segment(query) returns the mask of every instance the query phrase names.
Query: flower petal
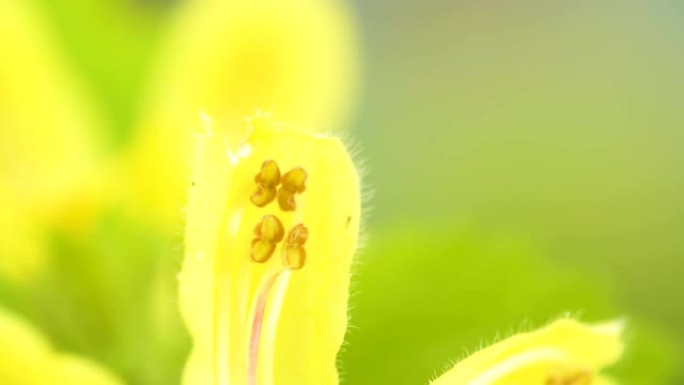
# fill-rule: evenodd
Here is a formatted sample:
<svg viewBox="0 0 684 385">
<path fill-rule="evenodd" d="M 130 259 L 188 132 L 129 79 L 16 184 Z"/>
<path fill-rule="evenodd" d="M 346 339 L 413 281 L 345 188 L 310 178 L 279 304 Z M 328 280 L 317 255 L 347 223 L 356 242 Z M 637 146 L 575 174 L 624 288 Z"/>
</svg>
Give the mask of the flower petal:
<svg viewBox="0 0 684 385">
<path fill-rule="evenodd" d="M 187 218 L 185 259 L 180 277 L 181 310 L 194 340 L 194 347 L 184 375 L 184 383 L 193 385 L 210 384 L 337 384 L 336 357 L 346 329 L 350 267 L 358 236 L 360 215 L 359 181 L 355 168 L 342 143 L 335 138 L 278 128 L 264 116 L 252 120 L 253 130 L 237 146 L 231 145 L 223 135 L 210 131 L 199 137 Z M 276 195 L 288 194 L 288 206 L 275 197 L 254 196 L 278 184 Z M 276 173 L 270 161 L 279 165 L 281 177 Z"/>
<path fill-rule="evenodd" d="M 484 349 L 461 361 L 446 373 L 434 381 L 431 385 L 499 385 L 523 383 L 527 385 L 569 384 L 578 385 L 595 378 L 599 370 L 616 362 L 623 352 L 623 344 L 621 338 L 622 322 L 615 322 L 591 326 L 581 324 L 571 319 L 561 319 L 542 329 L 532 332 L 519 334 Z"/>
</svg>

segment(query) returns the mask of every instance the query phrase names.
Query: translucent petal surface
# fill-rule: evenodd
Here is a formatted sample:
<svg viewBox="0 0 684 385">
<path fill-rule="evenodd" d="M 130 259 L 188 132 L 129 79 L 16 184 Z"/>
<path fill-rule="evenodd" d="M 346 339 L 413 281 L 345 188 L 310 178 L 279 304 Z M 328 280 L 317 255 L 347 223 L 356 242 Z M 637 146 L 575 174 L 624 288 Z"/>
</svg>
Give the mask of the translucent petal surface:
<svg viewBox="0 0 684 385">
<path fill-rule="evenodd" d="M 567 384 L 578 385 L 591 384 L 596 378 L 597 372 L 603 368 L 614 363 L 621 356 L 623 349 L 621 337 L 622 323 L 610 323 L 590 326 L 581 324 L 571 319 L 561 319 L 544 328 L 533 332 L 518 334 L 482 350 L 458 363 L 450 370 L 432 383 L 434 385 L 510 385 L 516 384 L 537 385 L 546 385 Z"/>
<path fill-rule="evenodd" d="M 182 313 L 193 337 L 194 347 L 184 375 L 184 384 L 248 384 L 257 379 L 259 385 L 282 384 L 337 384 L 336 356 L 343 339 L 347 322 L 347 304 L 351 263 L 358 237 L 360 214 L 359 183 L 357 173 L 345 148 L 339 140 L 322 135 L 313 135 L 276 127 L 266 118 L 258 118 L 252 121 L 253 129 L 237 142 L 232 142 L 217 131 L 210 130 L 198 138 L 187 221 L 185 258 L 180 279 Z M 305 244 L 306 260 L 301 270 L 286 269 L 285 257 L 287 238 L 280 242 L 267 263 L 255 263 L 251 257 L 252 240 L 256 238 L 255 227 L 266 215 L 277 216 L 287 234 L 300 223 L 307 228 L 309 236 Z M 275 160 L 283 174 L 299 166 L 307 172 L 306 189 L 295 195 L 296 210 L 283 212 L 276 200 L 260 208 L 249 201 L 256 188 L 255 176 L 266 160 Z M 255 315 L 258 311 L 257 302 L 266 300 L 258 349 L 252 355 Z M 249 367 L 255 363 L 256 371 L 251 374 Z"/>
</svg>

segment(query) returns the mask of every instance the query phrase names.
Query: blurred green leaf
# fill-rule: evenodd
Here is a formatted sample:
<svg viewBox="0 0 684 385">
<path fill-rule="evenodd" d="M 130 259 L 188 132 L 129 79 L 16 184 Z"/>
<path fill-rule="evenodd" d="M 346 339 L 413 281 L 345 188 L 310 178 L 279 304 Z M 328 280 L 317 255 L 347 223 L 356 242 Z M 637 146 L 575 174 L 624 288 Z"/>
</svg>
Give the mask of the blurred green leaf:
<svg viewBox="0 0 684 385">
<path fill-rule="evenodd" d="M 44 7 L 51 17 L 52 25 L 58 38 L 69 55 L 75 68 L 79 71 L 85 83 L 89 85 L 91 94 L 96 96 L 101 108 L 107 113 L 113 130 L 109 136 L 115 148 L 126 143 L 131 133 L 132 126 L 138 114 L 151 60 L 156 52 L 157 42 L 168 16 L 172 9 L 170 2 L 159 1 L 111 0 L 86 1 L 70 0 L 54 1 L 50 0 L 32 0 Z"/>
<path fill-rule="evenodd" d="M 363 252 L 356 272 L 348 343 L 340 358 L 345 382 L 353 384 L 408 384 L 425 383 L 443 370 L 445 366 L 482 346 L 521 329 L 540 326 L 568 311 L 587 321 L 598 321 L 630 314 L 616 306 L 611 298 L 611 281 L 604 277 L 592 276 L 544 258 L 540 251 L 524 240 L 490 237 L 471 231 L 445 225 L 441 227 L 413 224 L 404 227 L 384 230 L 372 235 L 367 249 Z M 676 361 L 662 360 L 654 366 L 645 356 L 661 345 L 662 339 L 655 339 L 634 320 L 630 328 L 630 367 L 624 370 L 626 383 L 648 385 L 670 383 Z M 675 357 L 665 343 L 669 357 Z"/>
<path fill-rule="evenodd" d="M 11 287 L 6 283 L 0 284 L 0 302 L 28 316 L 40 329 L 46 333 L 57 348 L 94 358 L 112 368 L 131 385 L 164 385 L 178 383 L 189 347 L 189 339 L 180 320 L 177 307 L 177 288 L 175 276 L 180 262 L 179 240 L 158 233 L 153 229 L 131 220 L 120 210 L 114 209 L 105 213 L 93 227 L 85 233 L 74 234 L 55 232 L 52 237 L 52 259 L 43 276 L 22 287 Z"/>
</svg>

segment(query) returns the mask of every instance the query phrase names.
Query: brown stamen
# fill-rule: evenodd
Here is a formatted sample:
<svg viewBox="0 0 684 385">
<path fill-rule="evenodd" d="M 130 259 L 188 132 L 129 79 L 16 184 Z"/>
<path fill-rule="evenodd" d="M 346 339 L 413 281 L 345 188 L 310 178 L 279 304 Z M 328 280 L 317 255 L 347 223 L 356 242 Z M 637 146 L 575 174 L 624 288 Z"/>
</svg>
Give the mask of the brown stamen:
<svg viewBox="0 0 684 385">
<path fill-rule="evenodd" d="M 562 375 L 555 374 L 547 378 L 545 385 L 591 385 L 593 382 L 593 376 L 591 372 L 587 371 L 578 371 L 573 373 Z"/>
<path fill-rule="evenodd" d="M 282 184 L 277 193 L 279 206 L 284 211 L 294 211 L 296 207 L 295 195 L 304 192 L 306 188 L 305 183 L 308 176 L 307 172 L 302 167 L 296 167 L 286 173 L 281 179 Z"/>
<path fill-rule="evenodd" d="M 276 248 L 277 244 L 283 239 L 285 231 L 283 226 L 279 219 L 272 215 L 265 215 L 257 225 L 254 230 L 256 238 L 252 240 L 250 256 L 254 262 L 263 263 L 269 260 Z"/>
<path fill-rule="evenodd" d="M 252 203 L 259 207 L 263 207 L 265 206 L 274 200 L 277 194 L 277 187 L 281 180 L 280 170 L 276 162 L 272 160 L 267 160 L 262 163 L 261 171 L 256 175 L 254 179 L 257 184 L 256 190 L 252 195 L 250 199 Z"/>
<path fill-rule="evenodd" d="M 290 269 L 295 270 L 301 269 L 305 264 L 307 255 L 304 246 L 309 236 L 308 229 L 302 224 L 298 224 L 291 229 L 283 246 L 283 264 Z"/>
</svg>

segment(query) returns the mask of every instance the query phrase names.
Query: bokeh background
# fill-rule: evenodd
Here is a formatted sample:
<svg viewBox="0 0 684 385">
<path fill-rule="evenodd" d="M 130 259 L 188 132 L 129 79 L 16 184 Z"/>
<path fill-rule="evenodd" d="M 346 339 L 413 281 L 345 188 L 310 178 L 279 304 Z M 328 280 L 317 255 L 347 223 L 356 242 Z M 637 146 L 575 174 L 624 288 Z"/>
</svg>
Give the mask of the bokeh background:
<svg viewBox="0 0 684 385">
<path fill-rule="evenodd" d="M 257 101 L 271 89 L 260 82 L 263 61 L 305 68 L 293 78 L 313 84 L 296 96 L 284 92 L 265 107 L 284 117 L 347 132 L 359 153 L 369 194 L 365 232 L 368 237 L 355 268 L 348 342 L 338 357 L 345 384 L 423 384 L 455 360 L 485 344 L 516 331 L 540 325 L 569 311 L 587 322 L 623 316 L 629 323 L 629 349 L 623 362 L 612 371 L 624 384 L 681 384 L 684 378 L 681 366 L 684 343 L 684 304 L 681 280 L 684 273 L 684 5 L 672 0 L 627 1 L 582 1 L 360 0 L 346 3 L 330 1 L 321 13 L 293 4 L 277 7 L 272 18 L 261 19 L 248 12 L 231 34 L 248 37 L 245 63 L 229 55 L 245 48 L 241 38 L 211 41 L 212 34 L 195 33 L 196 26 L 213 23 L 192 6 L 203 1 L 105 0 L 96 1 L 0 0 L 0 206 L 5 213 L 0 221 L 0 305 L 21 315 L 41 330 L 57 348 L 91 357 L 134 385 L 176 384 L 190 343 L 176 310 L 176 277 L 182 256 L 182 204 L 173 196 L 182 194 L 183 160 L 167 162 L 164 150 L 182 135 L 168 127 L 187 121 L 169 112 L 180 104 L 193 111 L 224 100 L 237 104 L 246 92 Z M 235 91 L 204 97 L 202 84 L 237 84 Z M 323 31 L 299 49 L 296 24 Z M 274 43 L 269 34 L 280 35 L 278 27 L 295 33 Z M 238 65 L 201 67 L 222 60 Z M 280 100 L 303 100 L 304 108 Z M 208 48 L 191 49 L 204 41 Z"/>
</svg>

